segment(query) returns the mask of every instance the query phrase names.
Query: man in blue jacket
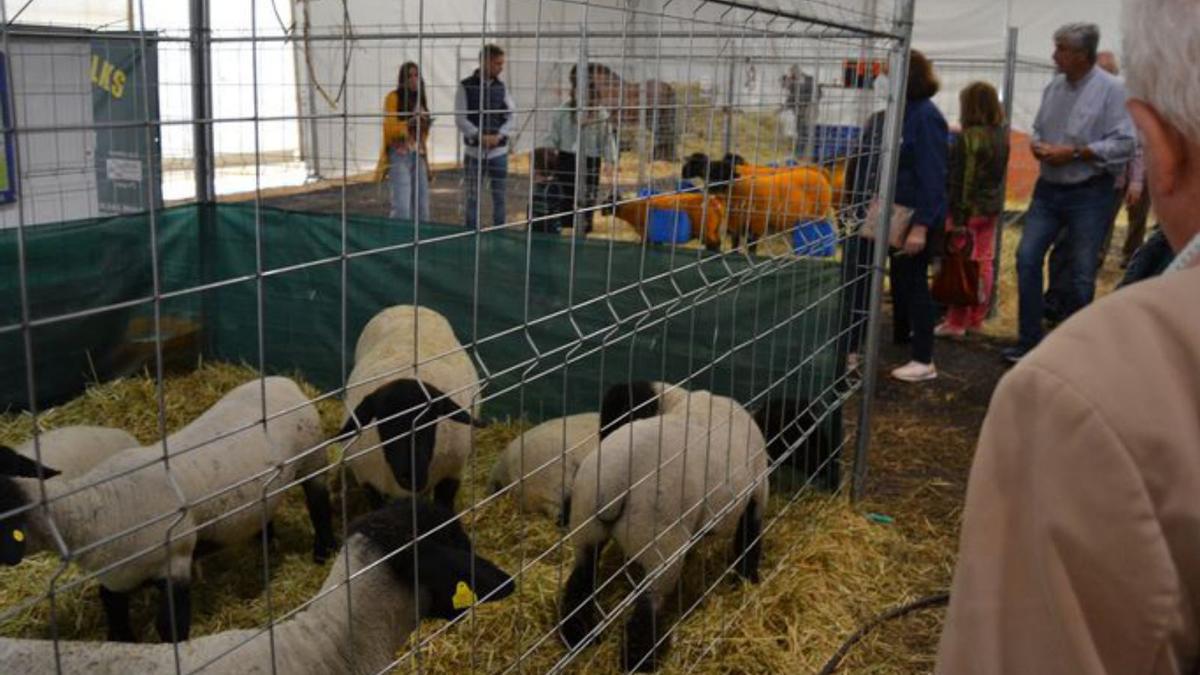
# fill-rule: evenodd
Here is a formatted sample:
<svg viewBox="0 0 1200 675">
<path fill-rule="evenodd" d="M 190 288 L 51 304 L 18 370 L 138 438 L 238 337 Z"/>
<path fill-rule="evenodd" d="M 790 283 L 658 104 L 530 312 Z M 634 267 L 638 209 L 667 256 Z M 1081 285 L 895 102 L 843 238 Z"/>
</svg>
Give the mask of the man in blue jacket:
<svg viewBox="0 0 1200 675">
<path fill-rule="evenodd" d="M 505 64 L 505 53 L 498 45 L 488 44 L 481 51 L 480 68 L 461 82 L 457 90 L 455 108 L 456 125 L 462 135 L 464 144 L 465 210 L 465 224 L 472 228 L 478 227 L 479 193 L 483 178 L 488 180 L 492 198 L 492 224 L 498 226 L 505 222 L 505 202 L 510 138 L 515 125 L 515 104 L 504 83 L 499 78 Z"/>
</svg>

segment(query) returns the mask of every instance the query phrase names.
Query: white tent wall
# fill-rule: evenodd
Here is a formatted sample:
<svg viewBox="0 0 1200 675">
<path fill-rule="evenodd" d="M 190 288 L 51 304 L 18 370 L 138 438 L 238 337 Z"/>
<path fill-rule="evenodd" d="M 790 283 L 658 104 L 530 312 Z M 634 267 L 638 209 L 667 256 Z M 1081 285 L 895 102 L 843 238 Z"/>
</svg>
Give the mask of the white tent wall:
<svg viewBox="0 0 1200 675">
<path fill-rule="evenodd" d="M 241 0 L 210 0 L 210 27 L 213 38 L 210 63 L 213 146 L 217 194 L 255 189 L 255 164 L 268 168 L 265 174 L 260 170 L 257 180 L 262 187 L 303 181 L 304 173 L 300 160 L 300 141 L 294 49 L 293 42 L 278 40 L 292 20 L 289 4 L 283 0 L 248 3 Z M 186 42 L 164 42 L 159 45 L 160 113 L 163 121 L 162 148 L 166 169 L 164 195 L 167 200 L 193 197 L 192 160 L 194 156 L 192 114 L 191 46 Z M 145 3 L 145 27 L 176 38 L 189 36 L 189 2 L 180 1 Z M 293 165 L 294 171 L 281 173 L 278 168 Z M 252 35 L 266 40 L 250 41 Z"/>
<path fill-rule="evenodd" d="M 421 62 L 436 118 L 431 137 L 432 162 L 456 162 L 462 150 L 451 114 L 457 81 L 471 73 L 482 41 L 481 28 L 510 35 L 494 39 L 510 52 L 507 81 L 521 110 L 517 149 L 528 149 L 545 130 L 548 112 L 566 98 L 569 66 L 578 62 L 581 40 L 573 35 L 587 22 L 587 51 L 633 81 L 693 82 L 708 101 L 726 102 L 732 74 L 732 102 L 739 107 L 778 108 L 784 101 L 780 78 L 793 63 L 825 84 L 836 84 L 840 59 L 855 56 L 856 41 L 792 37 L 754 41 L 750 50 L 739 39 L 652 38 L 685 24 L 674 17 L 717 17 L 728 8 L 698 0 L 592 0 L 586 3 L 545 0 L 351 0 L 347 2 L 290 0 L 211 0 L 213 131 L 218 193 L 304 181 L 305 168 L 329 179 L 371 171 L 379 154 L 381 101 L 394 84 L 399 65 L 408 59 Z M 1030 63 L 1017 73 L 1014 126 L 1027 130 L 1050 72 L 1045 69 L 1053 31 L 1063 23 L 1084 20 L 1100 24 L 1104 49 L 1119 46 L 1119 0 L 1066 0 L 1050 4 L 1033 0 L 917 0 L 913 44 L 937 60 L 944 85 L 937 102 L 951 120 L 957 117 L 957 90 L 975 78 L 1002 85 L 1006 24 L 1020 28 L 1019 53 Z M 193 146 L 190 45 L 184 41 L 159 44 L 160 104 L 166 199 L 191 198 Z M 123 0 L 34 0 L 19 17 L 22 22 L 116 29 L 143 28 L 176 38 L 188 36 L 188 1 L 134 2 Z M 759 7 L 803 14 L 824 21 L 863 25 L 865 17 L 874 16 L 875 28 L 886 29 L 897 0 L 853 0 L 849 2 L 809 2 L 802 0 L 759 0 Z M 844 99 L 822 100 L 818 123 L 840 123 L 865 116 L 871 105 L 866 97 L 854 102 Z M 252 6 L 257 42 L 227 40 L 250 35 Z M 348 40 L 342 42 L 343 6 L 349 15 Z M 771 29 L 806 28 L 780 19 Z M 729 51 L 742 49 L 730 74 Z M 324 118 L 312 123 L 297 118 L 311 114 Z M 73 207 L 62 213 L 95 215 Z M 275 40 L 290 29 L 293 40 Z M 58 192 L 79 192 L 73 184 Z M 863 108 L 849 116 L 848 105 Z M 256 115 L 266 121 L 244 121 Z"/>
<path fill-rule="evenodd" d="M 454 161 L 456 142 L 452 113 L 458 79 L 468 75 L 458 68 L 460 53 L 478 53 L 480 25 L 494 26 L 495 5 L 474 0 L 443 0 L 435 3 L 422 0 L 358 0 L 347 4 L 349 40 L 339 39 L 346 24 L 342 3 L 310 2 L 306 10 L 301 4 L 295 10 L 300 38 L 296 59 L 300 62 L 301 110 L 317 116 L 315 149 L 311 141 L 311 128 L 306 130 L 306 158 L 324 179 L 357 174 L 373 169 L 380 152 L 383 103 L 388 92 L 396 87 L 399 66 L 409 60 L 421 66 L 434 119 L 430 143 L 433 162 Z M 310 38 L 303 38 L 305 21 Z M 428 33 L 428 37 L 415 37 L 419 33 Z M 385 37 L 400 34 L 406 37 Z"/>
<path fill-rule="evenodd" d="M 1040 102 L 1041 92 L 1053 74 L 1050 58 L 1053 48 L 1053 32 L 1062 25 L 1074 22 L 1094 22 L 1100 27 L 1102 48 L 1120 53 L 1120 0 L 1062 0 L 1050 3 L 1033 0 L 918 0 L 915 10 L 913 46 L 933 58 L 942 82 L 942 89 L 935 101 L 951 121 L 957 121 L 958 109 L 957 96 L 962 87 L 974 80 L 984 80 L 1002 90 L 1008 25 L 1017 26 L 1019 33 L 1017 54 L 1019 58 L 1014 94 L 1013 126 L 1028 132 Z"/>
<path fill-rule="evenodd" d="M 300 160 L 300 127 L 297 116 L 296 66 L 291 41 L 215 42 L 211 50 L 213 133 L 218 194 L 253 189 L 257 181 L 261 186 L 301 182 L 305 176 Z M 191 58 L 190 43 L 177 41 L 189 35 L 189 2 L 185 0 L 128 2 L 124 0 L 34 0 L 18 16 L 20 23 L 100 30 L 147 30 L 167 39 L 157 44 L 162 153 L 164 164 L 164 198 L 168 200 L 194 198 Z M 239 0 L 210 0 L 210 25 L 214 38 L 251 37 L 251 6 L 255 7 L 254 35 L 272 37 L 284 35 L 284 25 L 292 22 L 287 0 L 263 0 L 252 4 Z M 44 192 L 32 194 L 37 182 L 25 182 L 20 199 L 34 198 L 41 223 L 47 214 L 60 213 L 62 218 L 97 216 L 94 181 L 88 206 L 74 173 L 57 190 L 72 197 L 62 199 L 64 206 L 52 212 Z M 78 72 L 85 84 L 80 106 L 87 108 L 90 94 L 86 85 L 89 54 L 86 46 L 78 55 Z M 34 117 L 42 124 L 59 124 L 54 116 Z M 75 132 L 62 132 L 61 139 L 74 139 Z M 255 177 L 255 151 L 262 168 Z M 299 167 L 290 172 L 277 170 L 289 164 Z M 65 77 L 61 63 L 54 75 Z M 28 162 L 36 162 L 38 157 L 22 155 Z M 265 121 L 232 121 L 251 119 L 256 115 Z M 59 86 L 74 86 L 69 78 Z M 9 12 L 20 9 L 10 3 Z"/>
<path fill-rule="evenodd" d="M 548 127 L 548 113 L 567 97 L 569 68 L 579 61 L 586 26 L 586 52 L 632 81 L 695 82 L 709 100 L 724 102 L 729 80 L 730 49 L 741 49 L 746 62 L 734 71 L 734 103 L 740 107 L 760 105 L 766 110 L 777 109 L 784 99 L 780 79 L 790 63 L 782 55 L 827 59 L 832 64 L 860 51 L 855 40 L 840 42 L 793 37 L 748 40 L 680 37 L 694 14 L 721 26 L 721 14 L 728 11 L 751 13 L 697 0 L 594 0 L 588 3 L 524 0 L 471 1 L 359 0 L 347 5 L 350 40 L 327 39 L 341 35 L 345 23 L 342 4 L 326 2 L 299 3 L 294 10 L 301 35 L 306 24 L 310 39 L 298 39 L 302 111 L 322 118 L 305 130 L 305 157 L 323 178 L 360 175 L 374 167 L 380 148 L 380 119 L 383 99 L 394 85 L 399 64 L 411 59 L 421 64 L 434 117 L 430 143 L 431 161 L 438 163 L 458 161 L 461 147 L 451 114 L 458 81 L 473 72 L 482 43 L 481 26 L 507 51 L 508 63 L 504 77 L 519 109 L 515 149 L 529 149 Z M 797 12 L 826 20 L 864 26 L 876 0 L 856 0 L 845 3 L 760 3 L 765 7 Z M 783 34 L 790 25 L 799 30 L 805 25 L 778 18 L 769 28 Z M 748 26 L 745 36 L 753 38 L 762 32 Z M 758 25 L 767 20 L 765 12 L 755 16 Z M 407 39 L 377 37 L 406 33 Z M 320 86 L 307 92 L 309 82 Z"/>
<path fill-rule="evenodd" d="M 1053 49 L 1052 34 L 1058 27 L 1071 22 L 1093 22 L 1099 26 L 1101 33 L 1101 49 L 1120 50 L 1120 0 L 1057 0 L 1053 2 L 1037 0 L 916 0 L 913 46 L 934 58 L 955 57 L 1003 58 L 1007 39 L 1007 25 L 1015 26 L 1020 30 L 1019 55 L 1026 58 L 1048 60 Z"/>
</svg>

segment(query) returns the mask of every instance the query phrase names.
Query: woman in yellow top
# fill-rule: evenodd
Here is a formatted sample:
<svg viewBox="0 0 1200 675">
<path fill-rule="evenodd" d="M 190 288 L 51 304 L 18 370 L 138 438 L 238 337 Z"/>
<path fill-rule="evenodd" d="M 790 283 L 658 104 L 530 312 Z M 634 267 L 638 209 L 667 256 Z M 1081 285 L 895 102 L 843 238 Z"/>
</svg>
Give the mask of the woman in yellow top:
<svg viewBox="0 0 1200 675">
<path fill-rule="evenodd" d="M 427 143 L 432 120 L 428 108 L 424 82 L 416 63 L 406 62 L 400 67 L 397 88 L 387 94 L 384 104 L 383 143 L 375 175 L 377 182 L 387 178 L 390 186 L 391 202 L 390 217 L 411 221 L 416 213 L 422 221 L 429 221 L 429 172 L 427 162 Z"/>
</svg>

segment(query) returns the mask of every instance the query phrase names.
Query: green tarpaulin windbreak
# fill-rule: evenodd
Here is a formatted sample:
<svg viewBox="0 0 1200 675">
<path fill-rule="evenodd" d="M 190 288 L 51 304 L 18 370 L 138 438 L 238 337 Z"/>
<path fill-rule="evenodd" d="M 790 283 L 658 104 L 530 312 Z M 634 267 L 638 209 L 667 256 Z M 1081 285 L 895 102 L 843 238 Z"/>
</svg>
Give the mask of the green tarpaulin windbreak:
<svg viewBox="0 0 1200 675">
<path fill-rule="evenodd" d="M 196 357 L 246 363 L 274 373 L 297 373 L 326 392 L 336 392 L 350 371 L 357 334 L 376 311 L 393 304 L 422 304 L 445 314 L 476 360 L 483 380 L 483 415 L 488 418 L 521 417 L 533 421 L 597 408 L 604 386 L 633 378 L 678 382 L 732 396 L 751 405 L 770 396 L 828 396 L 835 380 L 835 339 L 838 332 L 839 270 L 835 261 L 800 257 L 766 258 L 510 231 L 477 232 L 442 224 L 414 225 L 381 218 L 291 212 L 245 204 L 204 204 L 83 221 L 24 228 L 25 268 L 19 266 L 17 230 L 0 230 L 0 410 L 29 408 L 21 281 L 23 272 L 28 303 L 34 391 L 42 408 L 77 395 L 90 382 L 114 377 L 153 363 L 156 266 L 159 326 L 194 326 Z M 159 335 L 167 357 L 171 334 Z"/>
</svg>

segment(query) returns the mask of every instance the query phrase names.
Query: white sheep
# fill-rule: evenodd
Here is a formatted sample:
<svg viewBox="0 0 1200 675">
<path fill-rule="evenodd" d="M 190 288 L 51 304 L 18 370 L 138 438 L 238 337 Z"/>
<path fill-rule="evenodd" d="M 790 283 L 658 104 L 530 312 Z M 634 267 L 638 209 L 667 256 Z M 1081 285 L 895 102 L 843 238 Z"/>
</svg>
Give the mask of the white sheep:
<svg viewBox="0 0 1200 675">
<path fill-rule="evenodd" d="M 593 451 L 599 444 L 600 415 L 596 413 L 583 413 L 544 422 L 530 429 L 507 445 L 493 467 L 490 479 L 491 491 L 495 493 L 511 486 L 521 508 L 526 511 L 539 511 L 557 520 L 566 514 L 563 510 L 564 497 L 568 497 L 571 483 L 582 459 Z"/>
<path fill-rule="evenodd" d="M 435 499 L 452 509 L 464 465 L 471 451 L 471 426 L 478 418 L 479 377 L 472 359 L 456 337 L 448 320 L 433 309 L 400 304 L 380 311 L 366 324 L 356 344 L 355 363 L 347 384 L 346 405 L 354 414 L 347 414 L 340 436 L 360 431 L 360 444 L 348 445 L 346 457 L 359 484 L 366 486 L 374 506 L 380 505 L 384 498 L 431 491 Z"/>
<path fill-rule="evenodd" d="M 188 673 L 200 669 L 213 674 L 284 673 L 291 675 L 334 673 L 375 674 L 388 668 L 407 644 L 419 618 L 456 618 L 475 603 L 495 601 L 513 593 L 512 578 L 489 561 L 476 555 L 459 521 L 438 505 L 400 500 L 353 523 L 344 546 L 316 598 L 302 609 L 273 627 L 273 636 L 264 630 L 231 630 L 178 644 L 179 672 Z M 106 642 L 58 642 L 58 663 L 53 641 L 0 638 L 0 672 L 39 675 L 61 672 L 113 675 L 177 673 L 173 646 L 161 644 L 136 645 Z M 417 533 L 423 533 L 414 557 L 412 508 L 416 509 Z"/>
<path fill-rule="evenodd" d="M 220 548 L 248 539 L 261 530 L 284 495 L 281 489 L 301 478 L 315 531 L 314 557 L 322 561 L 335 547 L 329 496 L 322 470 L 326 465 L 318 411 L 294 382 L 282 377 L 269 377 L 236 387 L 195 420 L 166 439 L 170 471 L 163 459 L 163 443 L 126 449 L 74 480 L 39 480 L 0 475 L 0 563 L 13 566 L 22 560 L 27 550 L 57 550 L 55 533 L 61 537 L 73 561 L 97 576 L 108 624 L 108 639 L 130 641 L 135 638 L 129 615 L 129 592 L 151 581 L 162 591 L 156 625 L 162 639 L 187 639 L 190 626 L 190 582 L 192 557 L 198 543 Z M 267 416 L 277 415 L 262 423 L 264 390 Z M 46 506 L 38 504 L 45 489 Z"/>
<path fill-rule="evenodd" d="M 81 425 L 58 428 L 39 433 L 36 452 L 33 437 L 14 448 L 0 445 L 0 475 L 27 477 L 37 477 L 37 456 L 39 451 L 42 466 L 51 470 L 52 474 L 64 480 L 78 477 L 122 450 L 139 446 L 139 441 L 126 431 L 114 428 Z"/>
<path fill-rule="evenodd" d="M 576 562 L 562 595 L 560 635 L 572 649 L 587 638 L 600 619 L 593 598 L 597 583 L 596 568 L 602 549 L 611 537 L 629 560 L 645 574 L 657 574 L 637 600 L 625 630 L 623 664 L 626 670 L 655 670 L 667 646 L 665 627 L 659 616 L 667 596 L 678 583 L 686 553 L 700 534 L 719 535 L 734 533 L 732 553 L 738 575 L 757 582 L 761 547 L 761 521 L 768 499 L 768 458 L 762 433 L 743 407 L 728 398 L 701 391 L 687 393 L 686 401 L 662 416 L 637 419 L 608 433 L 594 454 L 584 458 L 573 481 L 569 525 Z"/>
</svg>

